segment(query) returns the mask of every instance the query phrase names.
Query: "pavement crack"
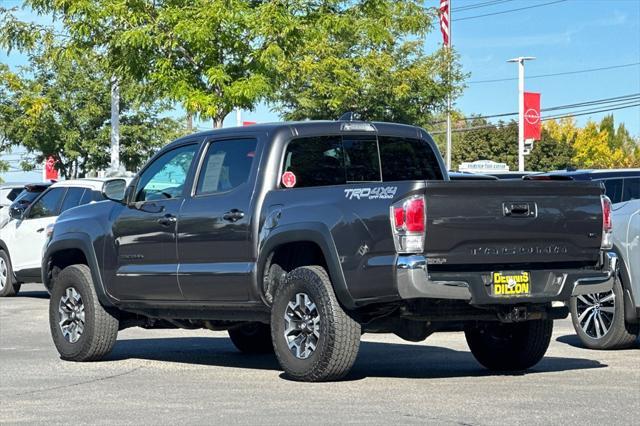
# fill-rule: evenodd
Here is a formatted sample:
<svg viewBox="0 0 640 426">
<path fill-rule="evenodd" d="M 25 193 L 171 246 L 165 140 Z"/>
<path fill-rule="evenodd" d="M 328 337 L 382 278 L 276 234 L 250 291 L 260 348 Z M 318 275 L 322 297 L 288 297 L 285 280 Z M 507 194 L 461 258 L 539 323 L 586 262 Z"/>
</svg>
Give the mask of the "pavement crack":
<svg viewBox="0 0 640 426">
<path fill-rule="evenodd" d="M 107 376 L 94 378 L 95 379 L 88 380 L 70 384 L 49 387 L 27 391 L 14 394 L 13 396 L 19 396 L 30 395 L 38 393 L 67 388 L 88 384 L 99 382 L 120 377 L 133 373 L 138 370 L 142 368 L 142 366 L 138 366 L 138 367 L 119 373 Z"/>
</svg>

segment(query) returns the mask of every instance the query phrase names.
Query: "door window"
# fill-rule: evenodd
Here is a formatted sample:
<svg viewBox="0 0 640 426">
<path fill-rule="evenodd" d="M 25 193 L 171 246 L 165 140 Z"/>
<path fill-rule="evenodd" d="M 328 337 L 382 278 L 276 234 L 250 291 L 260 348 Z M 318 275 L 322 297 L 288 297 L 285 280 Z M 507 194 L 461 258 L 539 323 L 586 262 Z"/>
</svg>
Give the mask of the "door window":
<svg viewBox="0 0 640 426">
<path fill-rule="evenodd" d="M 640 178 L 624 178 L 624 186 L 622 200 L 625 201 L 640 199 Z"/>
<path fill-rule="evenodd" d="M 211 143 L 207 150 L 203 163 L 196 190 L 196 194 L 200 195 L 205 194 L 213 194 L 228 191 L 239 186 L 247 181 L 250 174 L 255 156 L 257 141 L 254 139 L 238 139 L 236 140 L 226 140 Z"/>
<path fill-rule="evenodd" d="M 178 198 L 182 196 L 184 185 L 197 148 L 197 144 L 193 144 L 180 147 L 165 153 L 159 157 L 148 167 L 143 172 L 140 176 L 135 196 L 135 201 L 141 201 L 160 200 Z"/>
<path fill-rule="evenodd" d="M 90 190 L 85 190 L 85 188 L 73 187 L 68 189 L 64 199 L 60 213 L 61 213 L 71 208 L 76 207 L 79 205 L 82 198 L 85 192 Z"/>
<path fill-rule="evenodd" d="M 28 218 L 33 219 L 57 216 L 62 199 L 67 189 L 59 186 L 58 188 L 53 188 L 45 192 L 31 208 L 29 212 Z"/>
</svg>

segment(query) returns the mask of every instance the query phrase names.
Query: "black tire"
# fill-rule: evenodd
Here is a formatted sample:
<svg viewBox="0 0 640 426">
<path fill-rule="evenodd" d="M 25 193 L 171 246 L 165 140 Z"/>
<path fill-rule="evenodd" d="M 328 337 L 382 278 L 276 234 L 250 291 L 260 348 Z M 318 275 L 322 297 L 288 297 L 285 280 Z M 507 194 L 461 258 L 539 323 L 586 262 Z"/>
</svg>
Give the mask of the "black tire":
<svg viewBox="0 0 640 426">
<path fill-rule="evenodd" d="M 500 323 L 487 323 L 465 328 L 465 335 L 469 348 L 478 362 L 487 368 L 494 371 L 522 371 L 534 366 L 544 357 L 551 339 L 553 327 L 553 320 L 536 320 L 519 323 L 504 324 Z"/>
<path fill-rule="evenodd" d="M 0 262 L 4 265 L 4 269 L 3 273 L 7 275 L 3 277 L 5 281 L 3 285 L 1 283 L 0 292 L 0 297 L 13 297 L 19 292 L 21 285 L 15 282 L 13 275 L 12 265 L 10 259 L 8 255 L 4 250 L 0 250 Z"/>
<path fill-rule="evenodd" d="M 93 285 L 89 267 L 81 264 L 67 266 L 58 276 L 51 292 L 49 315 L 50 328 L 53 341 L 62 359 L 72 361 L 97 361 L 109 354 L 115 344 L 119 327 L 119 321 L 117 312 L 108 311 L 100 304 Z M 84 309 L 84 329 L 78 340 L 72 343 L 64 336 L 59 323 L 62 318 L 60 311 L 61 298 L 69 295 L 68 291 L 75 291 L 80 295 L 82 305 Z"/>
<path fill-rule="evenodd" d="M 255 322 L 255 323 L 244 324 L 230 329 L 228 331 L 230 338 L 235 347 L 241 352 L 246 353 L 256 354 L 273 353 L 273 347 L 271 337 L 270 326 L 267 324 Z"/>
<path fill-rule="evenodd" d="M 350 370 L 356 359 L 360 344 L 361 326 L 344 311 L 338 302 L 327 272 L 320 266 L 304 266 L 296 269 L 287 274 L 286 280 L 276 289 L 271 316 L 271 330 L 274 349 L 279 362 L 287 376 L 295 380 L 313 382 L 336 380 L 343 378 Z M 285 318 L 290 301 L 296 300 L 298 294 L 305 294 L 315 306 L 315 315 L 319 329 L 315 349 L 304 359 L 293 353 L 285 336 L 286 323 Z"/>
<path fill-rule="evenodd" d="M 584 310 L 585 305 L 574 296 L 570 301 L 570 309 L 572 321 L 576 333 L 581 341 L 587 348 L 594 349 L 617 349 L 626 348 L 634 344 L 638 336 L 638 329 L 637 325 L 627 324 L 625 320 L 624 303 L 624 291 L 621 280 L 621 276 L 618 275 L 613 284 L 613 300 L 606 307 L 613 307 L 614 312 L 610 317 L 608 313 L 602 312 L 603 319 L 612 321 L 607 331 L 599 339 L 593 328 L 594 324 L 589 324 L 588 328 L 592 335 L 590 335 L 580 326 L 580 317 Z M 597 297 L 601 299 L 609 295 L 605 293 L 591 296 L 582 296 L 583 300 L 591 302 L 591 297 Z M 582 317 L 584 321 L 588 320 L 589 311 L 586 317 Z"/>
</svg>

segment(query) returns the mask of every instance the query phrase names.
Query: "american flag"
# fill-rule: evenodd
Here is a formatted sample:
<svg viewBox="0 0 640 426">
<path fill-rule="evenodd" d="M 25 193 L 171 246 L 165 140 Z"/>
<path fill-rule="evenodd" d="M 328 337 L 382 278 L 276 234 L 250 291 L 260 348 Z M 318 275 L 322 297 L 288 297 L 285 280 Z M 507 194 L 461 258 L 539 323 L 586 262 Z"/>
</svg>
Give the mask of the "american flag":
<svg viewBox="0 0 640 426">
<path fill-rule="evenodd" d="M 450 16 L 450 0 L 440 0 L 440 8 L 439 6 L 440 14 L 440 25 L 444 43 L 446 46 L 450 46 L 449 41 L 449 32 L 450 26 L 449 28 Z"/>
</svg>

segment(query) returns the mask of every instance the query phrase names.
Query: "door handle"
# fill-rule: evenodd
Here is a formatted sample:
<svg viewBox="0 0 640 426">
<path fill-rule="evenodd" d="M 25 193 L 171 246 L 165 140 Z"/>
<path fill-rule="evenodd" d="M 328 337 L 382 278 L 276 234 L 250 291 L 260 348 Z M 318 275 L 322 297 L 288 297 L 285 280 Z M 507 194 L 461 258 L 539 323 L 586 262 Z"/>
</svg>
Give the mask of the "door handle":
<svg viewBox="0 0 640 426">
<path fill-rule="evenodd" d="M 167 214 L 163 217 L 158 219 L 157 222 L 159 225 L 167 227 L 173 224 L 177 221 L 176 217 L 170 214 Z"/>
<path fill-rule="evenodd" d="M 232 209 L 224 214 L 223 217 L 224 220 L 234 222 L 243 218 L 244 216 L 244 212 L 238 209 Z"/>
<path fill-rule="evenodd" d="M 36 230 L 36 232 L 40 233 L 44 231 L 46 229 L 44 228 L 40 228 Z"/>
</svg>

